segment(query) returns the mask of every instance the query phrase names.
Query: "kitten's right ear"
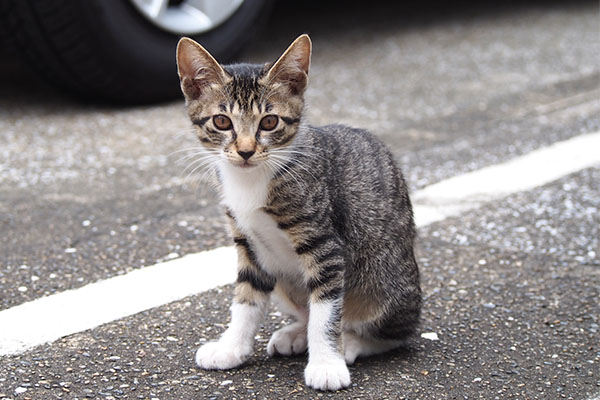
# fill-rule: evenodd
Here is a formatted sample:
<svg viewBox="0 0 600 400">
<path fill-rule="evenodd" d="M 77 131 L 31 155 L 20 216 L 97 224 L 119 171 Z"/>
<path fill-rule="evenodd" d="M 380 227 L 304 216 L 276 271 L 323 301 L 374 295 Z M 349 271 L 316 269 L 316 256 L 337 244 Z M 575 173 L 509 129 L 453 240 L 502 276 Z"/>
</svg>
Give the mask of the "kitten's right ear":
<svg viewBox="0 0 600 400">
<path fill-rule="evenodd" d="M 309 35 L 303 34 L 294 41 L 283 54 L 270 68 L 267 74 L 267 82 L 278 82 L 284 84 L 289 87 L 291 93 L 295 95 L 303 93 L 308 83 L 308 75 L 310 64 L 312 45 Z"/>
<path fill-rule="evenodd" d="M 177 46 L 177 60 L 178 72 L 180 79 L 182 91 L 187 99 L 191 100 L 199 98 L 203 90 L 207 87 L 213 84 L 223 84 L 226 79 L 226 73 L 223 69 L 207 50 L 203 48 L 200 44 L 189 38 L 185 37 L 181 38 Z"/>
</svg>

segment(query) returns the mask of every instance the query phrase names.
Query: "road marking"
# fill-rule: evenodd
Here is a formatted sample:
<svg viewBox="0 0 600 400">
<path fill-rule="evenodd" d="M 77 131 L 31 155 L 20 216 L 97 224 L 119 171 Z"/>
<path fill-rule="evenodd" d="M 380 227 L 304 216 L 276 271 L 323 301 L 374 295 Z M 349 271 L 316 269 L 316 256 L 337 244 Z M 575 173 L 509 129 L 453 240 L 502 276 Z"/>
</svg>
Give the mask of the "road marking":
<svg viewBox="0 0 600 400">
<path fill-rule="evenodd" d="M 494 199 L 498 199 L 510 194 L 535 188 L 585 168 L 600 164 L 600 132 L 578 136 L 529 153 L 506 162 L 450 178 L 422 189 L 411 196 L 415 210 L 415 219 L 418 226 L 422 226 L 460 214 L 471 209 L 478 208 L 484 203 Z"/>
<path fill-rule="evenodd" d="M 118 319 L 233 282 L 236 278 L 236 254 L 230 246 L 188 255 L 181 258 L 161 263 L 76 289 L 70 290 L 29 302 L 0 312 L 0 355 L 16 354 L 35 346 L 53 341 L 62 337 L 96 327 L 102 324 Z"/>
<path fill-rule="evenodd" d="M 30 348 L 128 316 L 220 286 L 234 282 L 236 277 L 236 251 L 231 247 L 222 247 L 154 265 L 119 276 L 78 288 L 35 300 L 0 312 L 0 355 L 18 354 Z M 451 178 L 429 186 L 412 195 L 417 226 L 421 227 L 477 207 L 488 201 L 542 185 L 579 170 L 600 164 L 600 133 L 579 136 L 535 151 L 507 162 Z"/>
</svg>

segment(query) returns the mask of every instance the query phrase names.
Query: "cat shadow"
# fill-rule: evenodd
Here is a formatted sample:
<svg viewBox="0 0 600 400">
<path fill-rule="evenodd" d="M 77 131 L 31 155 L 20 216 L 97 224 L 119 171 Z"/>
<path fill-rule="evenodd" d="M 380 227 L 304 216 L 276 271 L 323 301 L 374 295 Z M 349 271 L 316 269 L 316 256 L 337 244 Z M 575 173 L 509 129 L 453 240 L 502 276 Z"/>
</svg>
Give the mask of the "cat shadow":
<svg viewBox="0 0 600 400">
<path fill-rule="evenodd" d="M 230 371 L 242 371 L 247 369 L 260 368 L 268 368 L 284 366 L 288 369 L 294 366 L 304 369 L 308 360 L 308 352 L 291 355 L 283 355 L 277 354 L 271 357 L 267 355 L 266 348 L 260 348 L 243 364 L 236 368 L 231 369 Z M 369 366 L 376 366 L 387 365 L 392 360 L 407 362 L 411 362 L 418 358 L 419 353 L 425 351 L 422 345 L 420 347 L 418 342 L 413 343 L 408 343 L 392 350 L 380 354 L 357 358 L 355 362 L 348 367 L 351 368 L 359 368 Z"/>
<path fill-rule="evenodd" d="M 418 347 L 416 343 L 414 344 L 410 343 L 384 353 L 374 355 L 370 356 L 357 358 L 353 364 L 348 367 L 360 376 L 362 372 L 383 367 L 383 368 L 387 368 L 393 360 L 395 364 L 405 364 L 414 363 L 418 358 L 418 356 L 423 350 Z"/>
<path fill-rule="evenodd" d="M 244 382 L 247 378 L 271 390 L 276 388 L 287 392 L 291 399 L 297 395 L 304 399 L 308 396 L 323 396 L 321 392 L 306 386 L 304 382 L 304 373 L 308 360 L 307 353 L 290 356 L 281 356 L 269 357 L 266 353 L 266 348 L 260 347 L 242 366 L 229 370 L 202 370 L 196 366 L 196 373 L 204 378 L 204 384 L 212 390 L 220 390 L 219 382 L 229 380 L 236 382 Z M 355 363 L 349 366 L 352 382 L 350 387 L 335 392 L 335 398 L 353 398 L 362 387 L 367 386 L 378 376 L 389 373 L 395 370 L 399 374 L 414 375 L 421 369 L 418 365 L 419 353 L 427 351 L 415 341 L 391 351 L 382 354 L 366 357 L 358 358 Z M 329 392 L 323 395 L 331 397 L 333 393 Z"/>
</svg>

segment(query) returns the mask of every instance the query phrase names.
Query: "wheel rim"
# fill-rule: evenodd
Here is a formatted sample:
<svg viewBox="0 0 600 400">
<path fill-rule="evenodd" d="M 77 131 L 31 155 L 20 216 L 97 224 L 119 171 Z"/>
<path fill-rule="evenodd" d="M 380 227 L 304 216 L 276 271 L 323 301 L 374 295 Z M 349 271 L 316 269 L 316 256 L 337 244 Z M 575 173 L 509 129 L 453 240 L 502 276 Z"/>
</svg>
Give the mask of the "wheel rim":
<svg viewBox="0 0 600 400">
<path fill-rule="evenodd" d="M 215 28 L 226 20 L 240 7 L 244 0 L 129 0 L 138 11 L 153 24 L 169 32 L 181 35 L 196 35 L 211 30 Z"/>
</svg>

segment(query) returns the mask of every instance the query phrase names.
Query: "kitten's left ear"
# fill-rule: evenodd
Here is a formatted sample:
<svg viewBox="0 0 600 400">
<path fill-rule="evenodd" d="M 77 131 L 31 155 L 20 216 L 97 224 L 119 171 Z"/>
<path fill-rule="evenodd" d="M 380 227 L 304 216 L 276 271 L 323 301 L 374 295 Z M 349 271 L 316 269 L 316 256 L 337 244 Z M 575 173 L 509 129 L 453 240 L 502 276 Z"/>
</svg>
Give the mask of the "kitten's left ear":
<svg viewBox="0 0 600 400">
<path fill-rule="evenodd" d="M 194 99 L 199 98 L 201 94 L 207 87 L 217 84 L 223 84 L 226 79 L 226 73 L 216 60 L 200 44 L 189 38 L 183 37 L 179 42 L 176 50 L 178 73 L 180 78 L 182 91 L 187 99 Z"/>
<path fill-rule="evenodd" d="M 303 34 L 296 39 L 273 65 L 269 70 L 266 77 L 268 83 L 278 82 L 287 85 L 292 93 L 296 95 L 303 93 L 308 83 L 308 74 L 310 65 L 312 45 L 309 35 Z"/>
</svg>

